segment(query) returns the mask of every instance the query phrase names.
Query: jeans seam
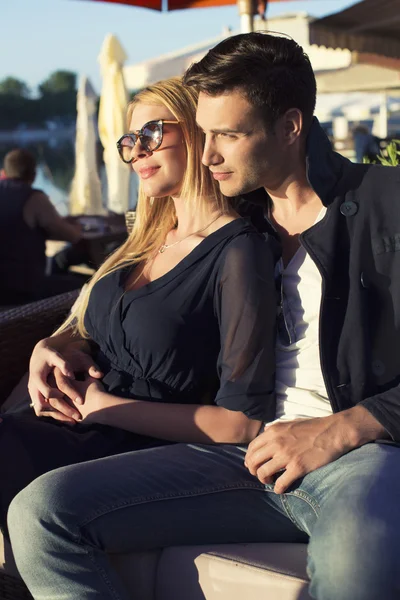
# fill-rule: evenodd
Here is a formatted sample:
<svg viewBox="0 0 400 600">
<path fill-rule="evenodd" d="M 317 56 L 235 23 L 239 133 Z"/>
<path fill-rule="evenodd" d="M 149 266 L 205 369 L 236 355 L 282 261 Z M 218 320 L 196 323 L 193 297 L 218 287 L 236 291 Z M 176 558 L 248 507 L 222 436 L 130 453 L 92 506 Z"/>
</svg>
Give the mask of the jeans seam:
<svg viewBox="0 0 400 600">
<path fill-rule="evenodd" d="M 306 492 L 302 490 L 293 490 L 295 491 L 289 493 L 289 495 L 292 495 L 298 497 L 303 500 L 310 505 L 310 506 L 314 511 L 317 517 L 318 515 L 318 511 L 320 511 L 320 506 L 316 499 L 312 496 Z"/>
<path fill-rule="evenodd" d="M 107 575 L 107 572 L 100 566 L 99 566 L 91 549 L 85 546 L 89 560 L 92 562 L 94 568 L 99 575 L 103 580 L 114 600 L 120 600 L 121 598 L 119 594 L 115 590 L 112 584 Z"/>
<path fill-rule="evenodd" d="M 95 570 L 99 575 L 101 577 L 112 596 L 113 600 L 121 600 L 120 594 L 116 593 L 111 581 L 109 579 L 106 571 L 102 567 L 98 565 L 92 548 L 88 545 L 85 542 L 82 538 L 82 533 L 81 529 L 78 524 L 77 532 L 71 532 L 73 538 L 75 538 L 75 543 L 83 549 L 91 562 Z"/>
<path fill-rule="evenodd" d="M 161 493 L 153 495 L 141 496 L 102 507 L 86 518 L 77 525 L 80 530 L 94 520 L 109 513 L 119 509 L 146 503 L 185 498 L 236 490 L 245 489 L 252 489 L 256 491 L 264 492 L 264 485 L 255 483 L 242 483 L 231 484 L 219 487 L 209 488 L 200 488 L 186 492 L 179 491 L 173 493 L 163 494 Z"/>
<path fill-rule="evenodd" d="M 302 500 L 311 507 L 314 512 L 317 518 L 320 507 L 316 500 L 310 496 L 306 493 L 300 490 L 294 490 L 296 491 L 286 493 L 281 496 L 281 502 L 284 510 L 289 519 L 290 519 L 297 528 L 303 531 L 303 527 L 297 520 L 289 506 L 288 496 L 296 497 Z"/>
</svg>

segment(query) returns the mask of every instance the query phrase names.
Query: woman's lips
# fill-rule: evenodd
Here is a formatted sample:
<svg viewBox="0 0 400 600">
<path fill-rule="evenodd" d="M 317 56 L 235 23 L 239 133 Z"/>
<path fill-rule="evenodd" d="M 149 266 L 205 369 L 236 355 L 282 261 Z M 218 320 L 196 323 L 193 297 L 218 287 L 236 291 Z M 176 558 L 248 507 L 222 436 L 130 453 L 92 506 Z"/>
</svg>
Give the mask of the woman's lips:
<svg viewBox="0 0 400 600">
<path fill-rule="evenodd" d="M 147 167 L 143 169 L 140 169 L 139 172 L 139 176 L 143 179 L 147 179 L 151 177 L 157 172 L 160 167 Z"/>
</svg>

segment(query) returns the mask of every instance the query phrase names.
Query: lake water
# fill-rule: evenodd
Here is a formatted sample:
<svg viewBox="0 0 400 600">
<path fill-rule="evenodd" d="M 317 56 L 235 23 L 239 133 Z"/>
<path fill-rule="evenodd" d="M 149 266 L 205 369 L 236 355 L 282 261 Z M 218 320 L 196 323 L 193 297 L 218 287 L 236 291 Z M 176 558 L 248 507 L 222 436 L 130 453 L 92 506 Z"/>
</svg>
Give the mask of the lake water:
<svg viewBox="0 0 400 600">
<path fill-rule="evenodd" d="M 33 141 L 26 143 L 17 143 L 13 141 L 0 141 L 0 165 L 2 165 L 5 154 L 16 147 L 24 147 L 33 152 L 38 162 L 37 176 L 33 186 L 41 189 L 48 195 L 60 214 L 64 216 L 69 213 L 69 192 L 75 169 L 75 149 L 73 136 L 64 137 L 60 139 L 54 138 L 44 141 Z M 102 148 L 99 143 L 98 152 L 98 170 L 102 186 L 103 203 L 106 208 L 107 202 L 107 183 L 104 164 L 102 160 Z M 137 194 L 137 178 L 133 173 L 131 184 L 129 207 L 134 210 L 136 204 Z"/>
</svg>

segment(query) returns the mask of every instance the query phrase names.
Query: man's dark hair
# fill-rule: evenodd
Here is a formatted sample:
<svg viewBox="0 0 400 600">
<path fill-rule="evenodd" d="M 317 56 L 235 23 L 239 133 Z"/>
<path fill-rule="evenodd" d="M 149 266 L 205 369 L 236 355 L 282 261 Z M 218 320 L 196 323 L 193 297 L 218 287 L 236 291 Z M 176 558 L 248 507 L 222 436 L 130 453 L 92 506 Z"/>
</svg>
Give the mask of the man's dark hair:
<svg viewBox="0 0 400 600">
<path fill-rule="evenodd" d="M 26 149 L 14 149 L 6 154 L 3 164 L 5 174 L 8 178 L 19 179 L 28 182 L 33 182 L 36 175 L 36 161 L 34 155 Z"/>
<path fill-rule="evenodd" d="M 261 115 L 268 127 L 273 126 L 279 117 L 292 108 L 298 108 L 303 114 L 303 131 L 307 132 L 311 124 L 316 102 L 316 83 L 314 73 L 309 59 L 302 48 L 291 38 L 255 32 L 228 37 L 208 52 L 204 58 L 190 67 L 185 74 L 183 80 L 185 85 L 193 86 L 199 91 L 214 96 L 237 89 L 241 90 L 252 106 L 260 110 Z"/>
</svg>

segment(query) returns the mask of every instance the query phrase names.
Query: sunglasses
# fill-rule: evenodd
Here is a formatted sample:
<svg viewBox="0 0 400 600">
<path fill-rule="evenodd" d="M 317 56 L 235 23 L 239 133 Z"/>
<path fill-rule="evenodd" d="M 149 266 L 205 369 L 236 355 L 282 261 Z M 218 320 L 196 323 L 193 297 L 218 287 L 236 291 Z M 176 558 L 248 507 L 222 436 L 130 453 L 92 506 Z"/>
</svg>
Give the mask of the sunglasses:
<svg viewBox="0 0 400 600">
<path fill-rule="evenodd" d="M 124 163 L 130 164 L 133 159 L 133 150 L 138 140 L 139 139 L 144 150 L 148 152 L 154 152 L 161 146 L 163 139 L 163 124 L 178 124 L 180 121 L 159 119 L 145 123 L 141 129 L 124 135 L 117 141 L 117 147 L 120 157 Z"/>
</svg>

